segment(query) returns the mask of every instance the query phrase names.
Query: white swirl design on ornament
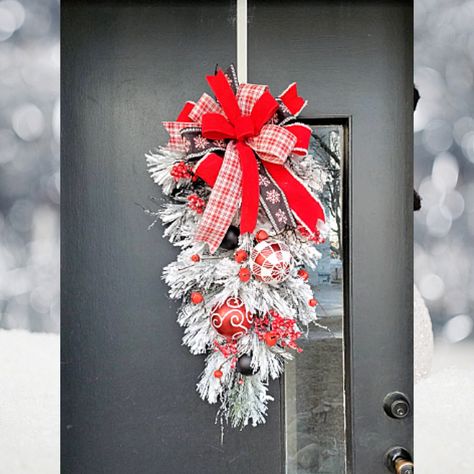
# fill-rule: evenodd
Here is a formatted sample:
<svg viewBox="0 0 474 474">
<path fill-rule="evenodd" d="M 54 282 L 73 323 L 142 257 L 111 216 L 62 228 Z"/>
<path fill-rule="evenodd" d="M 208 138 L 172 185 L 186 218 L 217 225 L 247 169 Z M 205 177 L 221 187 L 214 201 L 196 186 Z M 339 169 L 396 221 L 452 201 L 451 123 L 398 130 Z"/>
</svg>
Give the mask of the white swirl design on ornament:
<svg viewBox="0 0 474 474">
<path fill-rule="evenodd" d="M 219 334 L 225 337 L 230 337 L 234 340 L 236 340 L 248 332 L 249 327 L 253 324 L 253 315 L 249 312 L 248 312 L 240 298 L 234 298 L 230 298 L 220 307 L 216 307 L 211 314 L 211 325 Z"/>
<path fill-rule="evenodd" d="M 227 299 L 225 304 L 230 308 L 240 308 L 244 306 L 242 300 L 239 300 L 241 299 L 236 297 L 232 297 Z"/>
<path fill-rule="evenodd" d="M 242 330 L 234 334 L 234 337 L 245 334 L 248 330 L 248 327 L 244 325 L 244 321 L 245 322 L 250 325 L 253 321 L 253 317 L 247 312 L 241 313 L 230 314 L 230 324 L 236 329 L 240 329 Z"/>
</svg>

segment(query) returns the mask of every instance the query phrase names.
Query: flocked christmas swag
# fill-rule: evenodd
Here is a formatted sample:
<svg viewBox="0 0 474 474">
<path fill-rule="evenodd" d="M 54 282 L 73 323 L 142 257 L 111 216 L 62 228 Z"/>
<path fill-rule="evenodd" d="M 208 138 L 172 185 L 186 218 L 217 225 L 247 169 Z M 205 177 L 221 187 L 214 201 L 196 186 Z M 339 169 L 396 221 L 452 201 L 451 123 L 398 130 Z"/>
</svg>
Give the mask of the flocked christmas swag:
<svg viewBox="0 0 474 474">
<path fill-rule="evenodd" d="M 181 251 L 177 259 L 165 268 L 163 277 L 169 286 L 170 297 L 182 300 L 177 321 L 184 329 L 183 344 L 188 346 L 192 354 L 208 354 L 197 387 L 200 396 L 210 403 L 219 403 L 218 418 L 235 426 L 264 424 L 268 401 L 273 399 L 268 393 L 268 381 L 280 377 L 286 362 L 301 350 L 297 342 L 309 324 L 316 323 L 316 300 L 309 285 L 307 267 L 314 269 L 320 256 L 315 246 L 324 239 L 326 230 L 324 211 L 315 196 L 319 187 L 316 159 L 307 152 L 312 129 L 296 120 L 306 103 L 298 94 L 296 84 L 292 84 L 278 97 L 274 98 L 265 85 L 238 84 L 234 67 L 230 66 L 224 73 L 221 69 L 207 79 L 216 99 L 204 93 L 196 103 L 187 102 L 176 121 L 163 123 L 170 136 L 169 144 L 146 155 L 150 175 L 170 199 L 158 212 L 149 212 L 160 218 L 165 227 L 164 235 Z"/>
</svg>

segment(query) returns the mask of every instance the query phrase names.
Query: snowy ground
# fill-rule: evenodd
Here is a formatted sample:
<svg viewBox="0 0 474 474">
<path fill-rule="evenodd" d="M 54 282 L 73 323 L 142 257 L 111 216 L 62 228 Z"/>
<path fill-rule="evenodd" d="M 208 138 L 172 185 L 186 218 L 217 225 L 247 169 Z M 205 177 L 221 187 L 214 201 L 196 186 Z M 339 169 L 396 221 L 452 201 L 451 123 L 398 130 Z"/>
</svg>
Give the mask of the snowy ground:
<svg viewBox="0 0 474 474">
<path fill-rule="evenodd" d="M 59 384 L 59 336 L 51 334 L 41 334 L 15 330 L 10 331 L 0 330 L 0 359 L 1 363 L 0 378 L 0 472 L 6 474 L 56 474 L 60 473 L 59 462 L 60 445 L 59 440 L 60 397 Z"/>
<path fill-rule="evenodd" d="M 415 385 L 415 462 L 417 474 L 427 474 L 447 472 L 455 474 L 473 474 L 472 460 L 474 456 L 474 342 L 468 342 L 453 344 L 448 344 L 436 340 L 432 372 L 430 376 Z"/>
</svg>

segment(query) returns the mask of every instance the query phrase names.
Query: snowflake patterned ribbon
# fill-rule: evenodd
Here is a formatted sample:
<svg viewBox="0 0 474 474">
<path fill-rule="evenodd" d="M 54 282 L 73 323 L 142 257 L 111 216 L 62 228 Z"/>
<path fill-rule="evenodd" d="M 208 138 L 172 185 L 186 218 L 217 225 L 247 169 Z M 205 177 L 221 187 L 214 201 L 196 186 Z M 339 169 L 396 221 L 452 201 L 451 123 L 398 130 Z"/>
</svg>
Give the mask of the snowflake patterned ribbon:
<svg viewBox="0 0 474 474">
<path fill-rule="evenodd" d="M 280 233 L 285 227 L 296 227 L 295 219 L 306 227 L 311 234 L 316 231 L 319 219 L 324 222 L 324 211 L 319 203 L 284 163 L 291 154 L 306 155 L 311 131 L 306 125 L 294 121 L 306 103 L 297 93 L 296 84 L 291 84 L 277 100 L 271 95 L 267 86 L 237 83 L 235 69 L 231 66 L 225 73 L 220 69 L 212 76 L 206 77 L 219 102 L 204 93 L 197 103 L 187 102 L 176 122 L 163 122 L 170 135 L 169 148 L 185 153 L 188 159 L 201 158 L 194 170 L 195 174 L 205 180 L 213 189 L 197 231 L 196 240 L 207 243 L 212 253 L 217 249 L 234 217 L 240 202 L 240 226 L 242 234 L 251 233 L 255 230 L 260 202 L 275 230 Z"/>
</svg>

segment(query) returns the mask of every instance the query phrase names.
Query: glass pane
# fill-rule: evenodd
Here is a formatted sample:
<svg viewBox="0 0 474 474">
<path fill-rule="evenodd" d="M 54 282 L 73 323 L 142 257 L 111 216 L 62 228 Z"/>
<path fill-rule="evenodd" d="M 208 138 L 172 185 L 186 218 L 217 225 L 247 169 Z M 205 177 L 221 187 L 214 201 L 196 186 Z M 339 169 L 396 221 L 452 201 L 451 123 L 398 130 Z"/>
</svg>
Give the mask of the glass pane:
<svg viewBox="0 0 474 474">
<path fill-rule="evenodd" d="M 300 339 L 303 352 L 287 365 L 285 376 L 286 474 L 345 474 L 345 425 L 343 355 L 343 322 L 342 247 L 342 162 L 344 155 L 344 127 L 337 125 L 312 125 L 313 133 L 310 152 L 315 158 L 320 171 L 321 188 L 319 197 L 324 207 L 331 230 L 327 241 L 317 247 L 322 254 L 317 270 L 310 272 L 310 279 L 318 304 L 319 323 L 327 329 L 311 325 L 307 338 Z"/>
</svg>

